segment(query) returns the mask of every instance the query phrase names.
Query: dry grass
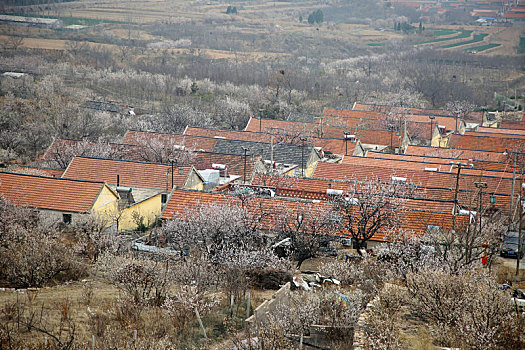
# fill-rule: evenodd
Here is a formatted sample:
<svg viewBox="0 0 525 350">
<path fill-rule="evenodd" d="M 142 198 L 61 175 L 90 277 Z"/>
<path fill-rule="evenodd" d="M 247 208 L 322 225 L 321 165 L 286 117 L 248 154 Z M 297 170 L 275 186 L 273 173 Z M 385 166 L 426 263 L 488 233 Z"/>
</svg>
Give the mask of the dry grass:
<svg viewBox="0 0 525 350">
<path fill-rule="evenodd" d="M 56 330 L 65 307 L 76 327 L 75 334 L 76 342 L 85 344 L 90 343 L 92 335 L 97 335 L 97 329 L 103 329 L 107 323 L 117 327 L 122 327 L 119 317 L 119 309 L 116 302 L 120 294 L 117 288 L 101 278 L 93 277 L 82 281 L 35 290 L 26 290 L 15 292 L 10 290 L 0 292 L 0 321 L 2 321 L 6 308 L 10 305 L 29 305 L 29 309 L 37 312 L 37 314 L 43 313 L 45 323 L 48 328 Z M 141 314 L 139 323 L 131 322 L 128 326 L 123 328 L 122 331 L 132 334 L 132 330 L 138 328 L 140 334 L 145 335 L 168 331 L 172 328 L 171 320 L 158 309 L 147 309 Z M 227 301 L 224 302 L 219 312 L 204 316 L 203 319 L 208 335 L 215 336 L 218 343 L 215 348 L 220 349 L 222 345 L 227 344 L 216 327 L 222 323 L 227 308 Z M 251 298 L 251 308 L 255 308 L 265 300 L 270 299 L 275 291 L 250 290 Z M 46 336 L 42 333 L 24 330 L 22 334 L 22 339 L 26 344 L 44 344 Z M 193 342 L 192 338 L 202 340 L 202 335 L 196 321 L 186 327 L 182 339 L 186 342 Z M 241 324 L 246 312 L 245 302 L 241 301 L 235 308 L 236 322 Z"/>
</svg>

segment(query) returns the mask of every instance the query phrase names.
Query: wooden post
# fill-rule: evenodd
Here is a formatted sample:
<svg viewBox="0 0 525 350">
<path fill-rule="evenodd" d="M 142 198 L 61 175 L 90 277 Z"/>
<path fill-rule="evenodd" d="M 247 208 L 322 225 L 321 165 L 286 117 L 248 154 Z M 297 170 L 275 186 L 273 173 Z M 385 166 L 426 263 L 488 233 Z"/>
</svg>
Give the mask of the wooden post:
<svg viewBox="0 0 525 350">
<path fill-rule="evenodd" d="M 230 296 L 230 317 L 233 318 L 233 312 L 234 300 L 234 296 L 232 293 Z"/>
<path fill-rule="evenodd" d="M 251 296 L 249 291 L 247 294 L 247 298 L 246 313 L 246 319 L 250 317 L 251 300 Z"/>
<path fill-rule="evenodd" d="M 201 329 L 203 333 L 204 338 L 208 339 L 207 338 L 207 336 L 206 331 L 202 322 L 199 312 L 198 311 L 196 307 L 195 309 L 195 313 L 199 323 Z"/>
</svg>

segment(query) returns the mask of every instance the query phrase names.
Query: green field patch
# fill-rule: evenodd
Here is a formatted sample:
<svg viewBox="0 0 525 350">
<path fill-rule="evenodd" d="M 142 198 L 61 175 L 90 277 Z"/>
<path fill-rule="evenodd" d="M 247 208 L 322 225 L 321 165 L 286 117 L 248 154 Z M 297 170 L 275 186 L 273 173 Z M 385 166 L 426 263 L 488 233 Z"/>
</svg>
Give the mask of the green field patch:
<svg viewBox="0 0 525 350">
<path fill-rule="evenodd" d="M 95 19 L 88 18 L 70 17 L 47 16 L 43 15 L 25 14 L 15 14 L 13 15 L 26 17 L 41 18 L 58 19 L 62 21 L 64 25 L 85 25 L 89 26 L 103 23 L 124 24 L 128 24 L 128 22 L 111 20 Z"/>
<path fill-rule="evenodd" d="M 518 48 L 518 52 L 516 53 L 521 54 L 525 54 L 525 37 L 520 37 L 519 47 Z"/>
<path fill-rule="evenodd" d="M 459 42 L 457 43 L 445 45 L 440 47 L 441 48 L 449 48 L 466 45 L 479 42 L 483 40 L 489 34 L 475 34 L 471 40 Z"/>
<path fill-rule="evenodd" d="M 382 46 L 386 45 L 386 43 L 370 43 L 366 45 L 374 47 Z"/>
<path fill-rule="evenodd" d="M 472 34 L 472 31 L 468 30 L 461 30 L 461 32 L 457 35 L 452 37 L 440 38 L 434 39 L 432 40 L 415 43 L 415 45 L 431 43 L 435 43 L 440 42 L 452 40 L 467 38 Z"/>
<path fill-rule="evenodd" d="M 459 33 L 459 31 L 452 29 L 436 29 L 432 31 L 434 36 L 440 36 L 451 35 L 457 33 Z"/>
<path fill-rule="evenodd" d="M 474 52 L 481 52 L 496 47 L 501 46 L 501 44 L 485 44 L 487 45 L 478 46 L 466 49 L 465 50 L 465 51 Z"/>
</svg>

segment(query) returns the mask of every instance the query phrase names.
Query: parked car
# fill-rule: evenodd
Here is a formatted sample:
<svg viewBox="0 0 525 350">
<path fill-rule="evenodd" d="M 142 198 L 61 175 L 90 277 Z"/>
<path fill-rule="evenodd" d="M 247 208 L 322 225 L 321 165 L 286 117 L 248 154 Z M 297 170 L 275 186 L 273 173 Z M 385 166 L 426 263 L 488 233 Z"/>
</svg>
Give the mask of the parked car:
<svg viewBox="0 0 525 350">
<path fill-rule="evenodd" d="M 501 257 L 517 257 L 518 251 L 518 232 L 510 232 L 504 236 L 504 240 L 502 249 L 500 253 Z M 524 255 L 525 243 L 525 234 L 522 234 L 522 242 L 520 255 L 520 259 L 522 259 Z"/>
</svg>

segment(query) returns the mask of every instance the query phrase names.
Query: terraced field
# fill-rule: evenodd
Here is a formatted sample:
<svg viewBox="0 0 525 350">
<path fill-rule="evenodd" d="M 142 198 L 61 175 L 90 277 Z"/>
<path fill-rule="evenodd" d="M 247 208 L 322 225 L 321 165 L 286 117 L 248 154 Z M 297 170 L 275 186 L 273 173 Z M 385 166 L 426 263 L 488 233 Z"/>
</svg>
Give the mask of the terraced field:
<svg viewBox="0 0 525 350">
<path fill-rule="evenodd" d="M 465 30 L 461 29 L 458 35 L 454 36 L 449 36 L 421 42 L 415 43 L 415 45 L 421 45 L 425 44 L 436 43 L 453 40 L 461 39 L 465 38 L 469 38 L 473 31 L 471 30 Z M 441 36 L 447 35 L 449 34 L 441 34 Z"/>
<path fill-rule="evenodd" d="M 468 48 L 463 51 L 476 52 L 480 52 L 484 51 L 497 47 L 501 46 L 501 44 L 488 44 L 484 45 Z"/>
<path fill-rule="evenodd" d="M 471 40 L 459 42 L 442 46 L 439 48 L 449 48 L 456 47 L 460 46 L 467 45 L 483 41 L 483 39 L 489 34 L 475 34 Z"/>
</svg>

